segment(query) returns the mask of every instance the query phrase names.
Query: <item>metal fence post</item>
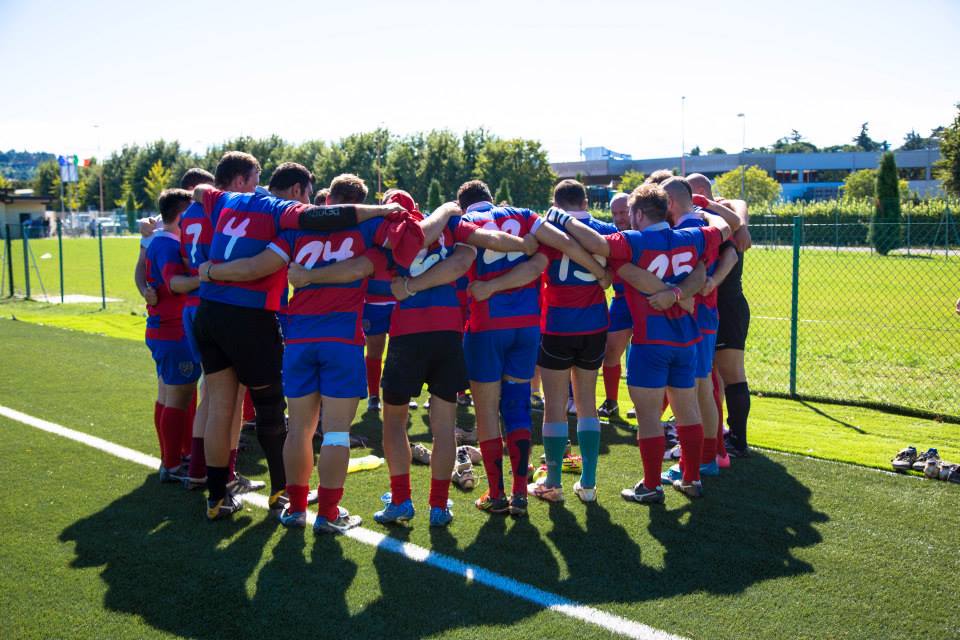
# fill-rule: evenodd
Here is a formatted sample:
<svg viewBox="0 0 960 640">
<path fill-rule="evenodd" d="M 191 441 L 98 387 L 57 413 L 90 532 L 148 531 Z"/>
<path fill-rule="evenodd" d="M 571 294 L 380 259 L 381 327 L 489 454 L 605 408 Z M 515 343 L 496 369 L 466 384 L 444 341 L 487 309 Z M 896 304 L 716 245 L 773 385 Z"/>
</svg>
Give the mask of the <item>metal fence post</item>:
<svg viewBox="0 0 960 640">
<path fill-rule="evenodd" d="M 105 284 L 103 252 L 102 235 L 102 223 L 98 222 L 97 224 L 98 246 L 99 252 L 101 291 L 102 301 L 101 310 L 105 310 L 106 306 Z"/>
<path fill-rule="evenodd" d="M 794 216 L 793 221 L 793 252 L 792 275 L 791 311 L 790 326 L 790 359 L 789 382 L 789 392 L 791 397 L 797 397 L 797 362 L 798 328 L 799 278 L 800 256 L 800 249 L 802 241 L 803 221 L 802 216 Z"/>
<path fill-rule="evenodd" d="M 13 297 L 15 294 L 14 271 L 12 251 L 12 241 L 10 231 L 10 224 L 5 224 L 5 238 L 6 254 L 9 279 L 9 297 Z"/>
<path fill-rule="evenodd" d="M 26 228 L 22 222 L 20 227 L 21 231 L 21 236 L 23 247 L 24 270 L 25 280 L 25 299 L 29 300 L 31 298 L 31 294 L 29 270 L 29 247 Z"/>
<path fill-rule="evenodd" d="M 62 222 L 58 217 L 57 222 L 57 235 L 58 243 L 59 265 L 60 289 L 60 299 L 62 305 L 64 302 L 64 277 L 63 260 L 62 237 Z"/>
</svg>

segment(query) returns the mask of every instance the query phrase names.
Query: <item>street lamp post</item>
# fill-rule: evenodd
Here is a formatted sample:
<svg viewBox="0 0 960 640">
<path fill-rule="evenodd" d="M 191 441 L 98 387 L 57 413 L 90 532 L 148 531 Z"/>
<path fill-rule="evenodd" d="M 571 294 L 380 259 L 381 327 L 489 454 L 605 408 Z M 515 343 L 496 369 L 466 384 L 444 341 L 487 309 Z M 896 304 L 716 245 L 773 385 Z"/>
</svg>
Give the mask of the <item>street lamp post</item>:
<svg viewBox="0 0 960 640">
<path fill-rule="evenodd" d="M 685 163 L 685 96 L 681 96 L 681 164 L 680 171 L 682 176 L 686 176 Z"/>
<path fill-rule="evenodd" d="M 746 120 L 745 113 L 738 113 L 737 117 L 742 119 L 742 143 L 740 156 L 741 182 L 741 200 L 745 200 L 745 168 L 744 163 L 745 147 L 746 125 Z"/>
<path fill-rule="evenodd" d="M 101 157 L 100 136 L 100 124 L 93 124 L 93 128 L 97 130 L 97 159 L 99 178 L 99 210 L 100 208 L 99 216 L 103 217 L 104 205 L 103 174 L 103 161 Z"/>
</svg>

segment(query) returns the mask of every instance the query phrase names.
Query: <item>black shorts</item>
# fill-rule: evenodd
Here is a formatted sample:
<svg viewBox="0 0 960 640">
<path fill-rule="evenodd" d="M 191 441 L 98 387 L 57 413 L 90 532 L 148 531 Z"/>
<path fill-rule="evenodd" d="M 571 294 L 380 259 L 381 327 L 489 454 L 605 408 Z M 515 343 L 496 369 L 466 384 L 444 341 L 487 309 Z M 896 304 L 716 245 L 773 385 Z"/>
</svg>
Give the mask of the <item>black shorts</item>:
<svg viewBox="0 0 960 640">
<path fill-rule="evenodd" d="M 462 334 L 455 331 L 435 331 L 390 337 L 383 371 L 382 384 L 384 392 L 384 400 L 416 397 L 420 395 L 423 385 L 427 384 L 430 393 L 445 401 L 456 402 L 457 394 L 469 387 L 463 348 Z"/>
<path fill-rule="evenodd" d="M 718 305 L 719 323 L 716 346 L 717 351 L 727 349 L 745 350 L 745 344 L 748 332 L 750 320 L 750 307 L 745 297 L 740 294 L 728 297 L 718 297 Z"/>
<path fill-rule="evenodd" d="M 542 334 L 541 339 L 537 364 L 544 368 L 554 370 L 565 370 L 574 366 L 587 370 L 599 370 L 604 359 L 607 331 L 582 335 L 560 335 Z"/>
<path fill-rule="evenodd" d="M 195 337 L 200 353 L 204 374 L 209 375 L 228 368 L 234 369 L 240 382 L 249 387 L 258 387 L 281 383 L 283 344 L 276 313 L 272 311 L 233 305 L 202 299 L 198 308 L 194 326 Z"/>
</svg>

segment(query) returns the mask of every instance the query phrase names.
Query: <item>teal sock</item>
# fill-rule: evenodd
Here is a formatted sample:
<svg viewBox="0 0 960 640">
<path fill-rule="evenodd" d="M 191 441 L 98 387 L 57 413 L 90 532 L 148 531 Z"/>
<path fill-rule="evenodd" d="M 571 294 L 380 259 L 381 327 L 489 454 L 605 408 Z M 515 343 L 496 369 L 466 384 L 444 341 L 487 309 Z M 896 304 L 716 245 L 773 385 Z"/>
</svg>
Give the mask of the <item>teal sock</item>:
<svg viewBox="0 0 960 640">
<path fill-rule="evenodd" d="M 559 487 L 562 483 L 561 473 L 562 469 L 562 462 L 568 440 L 568 423 L 564 422 L 543 422 L 543 442 L 545 453 L 547 469 L 546 485 L 550 486 Z"/>
<path fill-rule="evenodd" d="M 577 431 L 579 446 L 582 459 L 582 467 L 580 485 L 586 488 L 592 488 L 596 486 L 596 476 L 600 447 L 600 425 L 599 418 L 582 418 L 578 420 Z"/>
</svg>

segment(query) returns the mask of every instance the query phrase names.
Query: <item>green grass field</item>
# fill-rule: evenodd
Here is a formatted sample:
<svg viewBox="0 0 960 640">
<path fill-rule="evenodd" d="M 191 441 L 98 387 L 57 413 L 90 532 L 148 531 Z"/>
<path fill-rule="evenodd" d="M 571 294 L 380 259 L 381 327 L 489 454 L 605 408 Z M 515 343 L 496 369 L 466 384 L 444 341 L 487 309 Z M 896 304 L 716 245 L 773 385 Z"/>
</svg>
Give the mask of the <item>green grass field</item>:
<svg viewBox="0 0 960 640">
<path fill-rule="evenodd" d="M 950 380 L 960 369 L 960 319 L 953 307 L 960 294 L 960 255 L 944 256 L 943 252 L 881 257 L 868 252 L 803 249 L 800 267 L 797 391 L 801 394 L 844 401 L 884 403 L 960 418 L 960 386 Z M 747 365 L 753 391 L 788 393 L 789 379 L 792 251 L 788 248 L 757 247 L 746 254 L 744 284 L 752 314 Z M 106 296 L 119 299 L 101 313 L 99 303 L 73 304 L 61 309 L 56 305 L 0 301 L 0 317 L 16 317 L 22 320 L 113 335 L 141 337 L 144 310 L 131 276 L 139 247 L 133 237 L 103 238 Z M 98 244 L 94 238 L 64 239 L 65 292 L 100 296 Z M 58 253 L 56 238 L 30 241 L 47 293 L 59 294 Z M 24 282 L 22 244 L 14 242 L 15 283 L 22 292 Z M 32 291 L 39 293 L 36 276 L 31 267 Z"/>
<path fill-rule="evenodd" d="M 414 498 L 421 513 L 409 527 L 381 528 L 369 519 L 387 485 L 386 468 L 349 475 L 344 504 L 370 528 L 499 573 L 603 611 L 690 638 L 881 638 L 908 633 L 926 637 L 957 637 L 956 578 L 960 565 L 960 489 L 955 485 L 881 473 L 861 465 L 881 466 L 902 445 L 938 446 L 946 458 L 960 458 L 960 426 L 824 404 L 756 398 L 751 430 L 754 445 L 820 456 L 826 461 L 762 450 L 706 484 L 707 498 L 694 504 L 671 491 L 666 507 L 648 509 L 622 502 L 616 493 L 637 481 L 641 465 L 630 431 L 604 427 L 598 504 L 587 508 L 572 498 L 563 506 L 532 503 L 529 520 L 492 519 L 468 506 L 474 495 L 454 491 L 456 521 L 449 530 L 431 531 L 424 520 L 428 470 L 414 467 Z M 2 638 L 97 637 L 258 637 L 315 631 L 326 637 L 465 638 L 504 632 L 530 637 L 610 637 L 609 632 L 347 538 L 316 538 L 309 532 L 283 530 L 251 506 L 232 522 L 209 525 L 202 520 L 202 496 L 158 483 L 155 471 L 0 417 L 0 480 L 7 490 L 0 506 Z M 153 371 L 146 348 L 135 341 L 0 319 L 0 404 L 149 454 L 157 453 L 152 421 Z M 372 452 L 381 453 L 378 418 L 360 413 L 354 429 L 369 438 Z M 241 453 L 240 471 L 262 478 L 266 467 L 256 448 Z M 411 435 L 417 441 L 429 440 L 423 410 L 412 415 Z"/>
</svg>

